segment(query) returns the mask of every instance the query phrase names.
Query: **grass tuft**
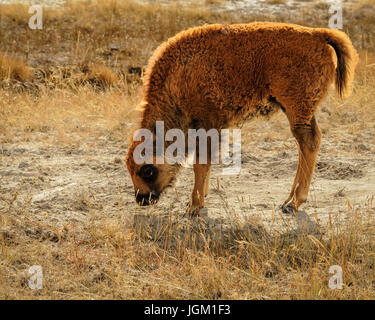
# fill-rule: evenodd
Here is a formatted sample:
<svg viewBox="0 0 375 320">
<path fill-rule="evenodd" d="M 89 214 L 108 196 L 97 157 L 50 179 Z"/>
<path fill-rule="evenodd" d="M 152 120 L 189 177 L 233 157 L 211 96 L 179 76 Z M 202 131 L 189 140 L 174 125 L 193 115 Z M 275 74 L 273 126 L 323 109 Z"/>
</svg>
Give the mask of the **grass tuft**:
<svg viewBox="0 0 375 320">
<path fill-rule="evenodd" d="M 30 81 L 33 77 L 33 70 L 22 60 L 16 57 L 10 56 L 0 53 L 0 80 L 14 80 L 24 82 Z"/>
</svg>

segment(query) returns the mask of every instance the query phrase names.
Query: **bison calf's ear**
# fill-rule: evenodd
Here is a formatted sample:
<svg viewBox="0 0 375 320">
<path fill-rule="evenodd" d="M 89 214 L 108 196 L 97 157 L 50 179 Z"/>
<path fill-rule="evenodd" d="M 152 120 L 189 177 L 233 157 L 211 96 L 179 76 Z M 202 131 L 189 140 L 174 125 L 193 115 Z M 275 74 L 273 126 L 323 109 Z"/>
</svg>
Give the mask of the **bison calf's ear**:
<svg viewBox="0 0 375 320">
<path fill-rule="evenodd" d="M 158 169 L 154 166 L 149 164 L 147 165 L 142 166 L 139 172 L 139 176 L 146 182 L 150 183 L 154 182 L 157 178 L 158 174 Z"/>
</svg>

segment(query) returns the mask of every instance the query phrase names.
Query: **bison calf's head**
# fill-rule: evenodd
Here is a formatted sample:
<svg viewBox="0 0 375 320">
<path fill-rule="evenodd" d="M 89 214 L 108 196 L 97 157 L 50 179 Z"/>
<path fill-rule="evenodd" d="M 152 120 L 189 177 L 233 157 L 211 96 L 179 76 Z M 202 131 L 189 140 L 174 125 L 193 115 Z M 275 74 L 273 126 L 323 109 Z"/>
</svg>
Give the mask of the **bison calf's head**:
<svg viewBox="0 0 375 320">
<path fill-rule="evenodd" d="M 161 193 L 168 187 L 172 186 L 177 172 L 177 166 L 166 164 L 138 164 L 134 161 L 133 152 L 134 149 L 132 145 L 129 149 L 126 159 L 126 164 L 134 186 L 136 202 L 143 206 L 153 204 L 157 202 Z"/>
</svg>

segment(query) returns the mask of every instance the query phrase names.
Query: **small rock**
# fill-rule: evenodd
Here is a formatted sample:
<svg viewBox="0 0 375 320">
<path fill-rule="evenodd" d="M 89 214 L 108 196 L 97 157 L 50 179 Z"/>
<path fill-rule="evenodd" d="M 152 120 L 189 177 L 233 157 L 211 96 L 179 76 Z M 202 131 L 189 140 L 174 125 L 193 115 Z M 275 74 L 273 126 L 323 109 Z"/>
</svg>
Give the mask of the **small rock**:
<svg viewBox="0 0 375 320">
<path fill-rule="evenodd" d="M 122 162 L 121 158 L 116 157 L 114 160 L 115 165 L 116 164 L 120 164 Z"/>
<path fill-rule="evenodd" d="M 358 150 L 365 151 L 369 151 L 370 150 L 368 146 L 367 148 L 367 146 L 363 144 L 359 144 L 357 147 Z"/>
<path fill-rule="evenodd" d="M 128 69 L 128 73 L 130 74 L 134 74 L 140 76 L 142 75 L 142 67 L 129 67 Z"/>
<path fill-rule="evenodd" d="M 120 46 L 116 44 L 112 44 L 114 43 L 110 44 L 110 50 L 113 51 L 118 51 L 120 48 Z"/>
<path fill-rule="evenodd" d="M 20 163 L 18 168 L 26 168 L 30 166 L 31 166 L 31 164 L 26 162 L 22 162 Z"/>
</svg>

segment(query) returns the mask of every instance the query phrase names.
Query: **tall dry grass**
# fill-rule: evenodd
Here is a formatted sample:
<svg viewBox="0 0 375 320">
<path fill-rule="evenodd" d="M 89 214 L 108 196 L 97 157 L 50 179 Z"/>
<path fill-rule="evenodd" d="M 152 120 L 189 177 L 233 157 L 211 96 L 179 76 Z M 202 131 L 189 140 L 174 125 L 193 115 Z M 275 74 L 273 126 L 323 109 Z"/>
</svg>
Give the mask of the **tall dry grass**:
<svg viewBox="0 0 375 320">
<path fill-rule="evenodd" d="M 23 82 L 26 82 L 31 80 L 33 76 L 32 68 L 28 67 L 23 60 L 18 58 L 5 55 L 0 53 L 0 80 L 15 80 Z"/>
<path fill-rule="evenodd" d="M 328 27 L 329 12 L 327 7 L 321 8 L 315 7 L 316 3 L 308 3 L 297 8 L 289 15 L 276 15 L 251 11 L 235 12 L 219 10 L 215 10 L 215 4 L 210 6 L 200 5 L 193 1 L 193 5 L 183 5 L 179 2 L 173 2 L 168 6 L 162 5 L 157 1 L 143 5 L 130 0 L 118 1 L 97 0 L 89 3 L 78 1 L 70 1 L 60 8 L 44 8 L 44 25 L 43 30 L 32 30 L 28 28 L 28 7 L 20 5 L 1 5 L 0 18 L 2 25 L 0 36 L 0 43 L 2 52 L 11 52 L 25 58 L 31 66 L 43 67 L 61 65 L 73 65 L 88 61 L 94 63 L 102 63 L 116 70 L 125 70 L 129 67 L 145 65 L 152 52 L 160 43 L 178 32 L 193 26 L 214 23 L 239 23 L 265 20 L 297 23 L 309 26 L 320 27 Z M 344 14 L 344 31 L 348 33 L 358 49 L 374 50 L 374 33 L 375 17 L 370 13 L 374 3 L 366 2 L 345 7 Z"/>
</svg>

